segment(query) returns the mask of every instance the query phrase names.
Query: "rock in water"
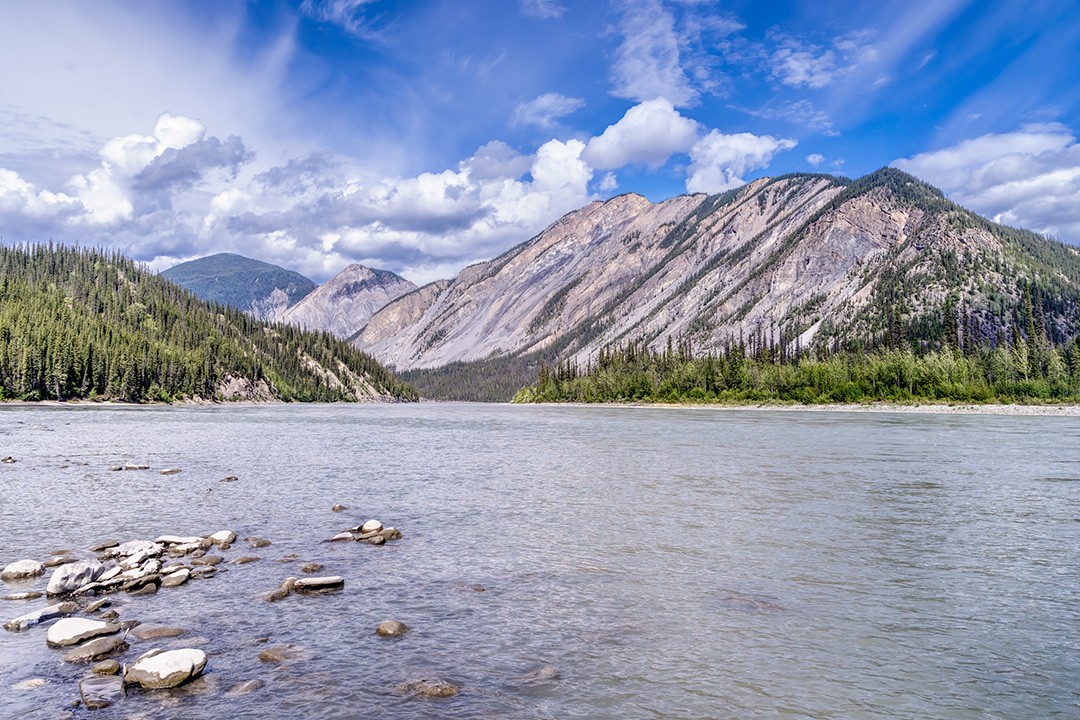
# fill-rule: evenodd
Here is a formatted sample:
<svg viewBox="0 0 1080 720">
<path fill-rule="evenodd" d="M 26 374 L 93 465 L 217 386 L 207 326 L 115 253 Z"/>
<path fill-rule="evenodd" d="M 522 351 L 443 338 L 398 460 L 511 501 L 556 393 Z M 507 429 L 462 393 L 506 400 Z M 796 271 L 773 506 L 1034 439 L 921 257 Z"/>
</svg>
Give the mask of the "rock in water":
<svg viewBox="0 0 1080 720">
<path fill-rule="evenodd" d="M 119 676 L 94 676 L 81 680 L 79 687 L 83 704 L 89 709 L 98 709 L 107 708 L 124 697 L 124 682 Z"/>
<path fill-rule="evenodd" d="M 205 653 L 201 650 L 192 648 L 164 651 L 156 649 L 144 654 L 126 667 L 123 679 L 124 684 L 136 684 L 149 689 L 175 687 L 199 675 L 205 667 L 207 660 Z"/>
<path fill-rule="evenodd" d="M 459 690 L 457 686 L 447 681 L 439 679 L 427 679 L 423 680 L 418 680 L 398 685 L 396 689 L 400 692 L 409 694 L 432 698 L 441 698 L 450 697 L 458 694 Z"/>
<path fill-rule="evenodd" d="M 116 636 L 96 638 L 76 647 L 67 653 L 63 658 L 65 662 L 74 663 L 90 662 L 102 659 L 114 654 L 127 650 L 129 646 L 123 637 Z"/>
<path fill-rule="evenodd" d="M 375 632 L 380 636 L 390 638 L 395 638 L 403 636 L 409 629 L 404 623 L 394 620 L 386 620 L 379 624 Z"/>
<path fill-rule="evenodd" d="M 105 569 L 101 562 L 95 559 L 91 559 L 62 565 L 56 568 L 49 580 L 46 591 L 50 595 L 57 595 L 71 592 L 94 581 L 103 573 Z"/>
<path fill-rule="evenodd" d="M 333 513 L 334 512 L 341 512 L 347 509 L 347 506 L 340 504 L 335 504 L 332 508 Z"/>
<path fill-rule="evenodd" d="M 191 572 L 186 568 L 181 568 L 181 569 L 171 573 L 162 577 L 161 582 L 161 587 L 176 587 L 185 583 L 191 578 Z"/>
<path fill-rule="evenodd" d="M 236 540 L 236 533 L 228 530 L 222 530 L 209 535 L 207 538 L 211 543 L 220 547 L 230 545 Z"/>
<path fill-rule="evenodd" d="M 168 468 L 158 471 L 162 475 L 173 475 L 178 474 L 182 472 L 182 468 Z"/>
<path fill-rule="evenodd" d="M 45 569 L 41 563 L 31 559 L 27 559 L 12 563 L 6 566 L 0 574 L 0 579 L 6 581 L 36 577 L 43 574 Z"/>
<path fill-rule="evenodd" d="M 321 577 L 303 578 L 296 580 L 293 586 L 294 590 L 300 592 L 325 592 L 343 589 L 344 585 L 344 579 L 340 576 L 325 576 Z"/>
<path fill-rule="evenodd" d="M 97 663 L 90 668 L 91 672 L 97 675 L 117 675 L 120 671 L 120 665 L 118 661 L 109 659 Z"/>
<path fill-rule="evenodd" d="M 360 528 L 360 533 L 378 532 L 383 529 L 383 525 L 378 519 L 370 519 L 363 524 Z"/>
<path fill-rule="evenodd" d="M 64 602 L 37 610 L 14 619 L 4 624 L 5 629 L 12 632 L 22 631 L 34 625 L 56 618 L 71 614 L 77 611 L 77 605 L 73 602 Z"/>
<path fill-rule="evenodd" d="M 43 596 L 43 593 L 36 591 L 23 591 L 25 592 L 14 593 L 3 596 L 1 599 L 9 601 L 15 601 L 37 599 Z"/>
<path fill-rule="evenodd" d="M 263 687 L 264 685 L 263 681 L 256 679 L 252 679 L 236 685 L 227 690 L 225 694 L 228 697 L 237 697 L 249 694 Z"/>
<path fill-rule="evenodd" d="M 47 643 L 50 647 L 61 647 L 73 645 L 95 637 L 118 633 L 121 628 L 116 624 L 84 618 L 72 617 L 63 617 L 49 628 L 46 639 Z"/>
<path fill-rule="evenodd" d="M 162 625 L 146 624 L 134 628 L 130 633 L 139 640 L 152 640 L 179 636 L 184 634 L 184 629 Z"/>
</svg>

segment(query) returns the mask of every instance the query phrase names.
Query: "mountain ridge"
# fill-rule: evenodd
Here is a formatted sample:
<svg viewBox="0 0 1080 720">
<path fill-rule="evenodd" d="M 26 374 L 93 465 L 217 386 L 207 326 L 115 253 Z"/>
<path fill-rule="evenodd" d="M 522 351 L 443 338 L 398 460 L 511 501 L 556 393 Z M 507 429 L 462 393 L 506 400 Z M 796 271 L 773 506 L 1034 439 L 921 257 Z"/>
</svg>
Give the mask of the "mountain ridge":
<svg viewBox="0 0 1080 720">
<path fill-rule="evenodd" d="M 406 293 L 416 289 L 416 285 L 390 271 L 369 268 L 354 262 L 299 301 L 281 313 L 278 320 L 311 330 L 324 330 L 338 337 L 347 338 L 354 335 L 367 324 L 371 316 L 388 303 Z"/>
</svg>

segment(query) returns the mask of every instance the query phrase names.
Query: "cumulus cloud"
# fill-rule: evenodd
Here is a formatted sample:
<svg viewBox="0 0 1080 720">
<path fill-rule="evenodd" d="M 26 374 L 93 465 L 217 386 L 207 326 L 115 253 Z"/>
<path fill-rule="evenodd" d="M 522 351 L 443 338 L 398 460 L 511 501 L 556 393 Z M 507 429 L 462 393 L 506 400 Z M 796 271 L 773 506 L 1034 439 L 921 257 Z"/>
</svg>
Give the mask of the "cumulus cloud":
<svg viewBox="0 0 1080 720">
<path fill-rule="evenodd" d="M 1025 126 L 1016 132 L 986 135 L 962 141 L 951 147 L 897 160 L 893 165 L 938 186 L 959 203 L 997 222 L 1032 229 L 1080 245 L 1080 146 L 1073 131 L 1065 125 L 1052 123 Z"/>
<path fill-rule="evenodd" d="M 807 163 L 816 168 L 818 166 L 823 162 L 824 162 L 825 158 L 822 154 L 816 153 L 808 154 L 806 158 Z"/>
<path fill-rule="evenodd" d="M 637 163 L 644 164 L 654 169 L 664 164 L 672 154 L 686 152 L 697 140 L 700 127 L 699 123 L 680 114 L 668 100 L 662 97 L 640 103 L 629 109 L 617 123 L 607 127 L 601 135 L 590 139 L 583 158 L 595 169 L 611 169 Z"/>
<path fill-rule="evenodd" d="M 790 139 L 779 139 L 769 136 L 758 136 L 748 133 L 724 134 L 714 129 L 694 144 L 689 153 L 691 161 L 690 172 L 686 185 L 688 192 L 718 193 L 744 184 L 742 176 L 751 170 L 766 167 L 776 153 L 793 148 L 797 143 Z"/>
<path fill-rule="evenodd" d="M 796 88 L 805 87 L 813 89 L 820 89 L 850 75 L 860 66 L 874 62 L 878 56 L 878 49 L 871 41 L 872 35 L 864 30 L 834 38 L 831 47 L 823 47 L 784 35 L 773 35 L 779 46 L 769 56 L 772 77 L 785 85 Z"/>
<path fill-rule="evenodd" d="M 534 125 L 544 129 L 549 129 L 555 126 L 558 121 L 584 107 L 585 103 L 584 99 L 568 97 L 557 93 L 545 93 L 528 102 L 518 104 L 515 108 L 513 119 L 514 125 Z"/>
<path fill-rule="evenodd" d="M 675 105 L 681 107 L 693 105 L 700 95 L 691 85 L 689 79 L 680 62 L 680 44 L 672 14 L 663 8 L 659 0 L 626 0 L 620 25 L 623 41 L 618 48 L 612 69 L 613 95 L 636 101 L 645 101 L 664 96 Z"/>
</svg>

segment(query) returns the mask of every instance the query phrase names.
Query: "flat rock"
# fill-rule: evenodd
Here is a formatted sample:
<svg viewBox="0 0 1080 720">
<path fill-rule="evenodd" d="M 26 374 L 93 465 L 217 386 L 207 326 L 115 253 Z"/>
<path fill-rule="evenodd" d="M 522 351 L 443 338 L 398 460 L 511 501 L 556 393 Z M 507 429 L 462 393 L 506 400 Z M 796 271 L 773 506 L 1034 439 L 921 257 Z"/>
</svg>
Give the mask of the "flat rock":
<svg viewBox="0 0 1080 720">
<path fill-rule="evenodd" d="M 176 587 L 184 584 L 191 578 L 191 572 L 186 568 L 182 568 L 161 577 L 161 587 Z"/>
<path fill-rule="evenodd" d="M 54 555 L 46 560 L 42 563 L 45 568 L 53 568 L 67 564 L 75 563 L 78 559 L 69 555 Z"/>
<path fill-rule="evenodd" d="M 52 647 L 59 647 L 70 646 L 96 637 L 118 633 L 121 629 L 118 625 L 107 622 L 77 617 L 63 617 L 49 628 L 46 639 L 48 645 Z"/>
<path fill-rule="evenodd" d="M 73 602 L 66 602 L 48 606 L 33 612 L 22 615 L 4 624 L 4 628 L 9 631 L 16 632 L 24 630 L 30 627 L 49 620 L 63 617 L 78 611 L 77 605 Z"/>
<path fill-rule="evenodd" d="M 130 471 L 139 470 L 147 470 L 151 467 L 147 464 L 131 463 L 127 463 L 123 466 L 124 470 Z"/>
<path fill-rule="evenodd" d="M 119 541 L 113 540 L 109 540 L 98 543 L 97 545 L 90 548 L 91 552 L 99 553 L 110 549 L 116 547 L 120 544 Z"/>
<path fill-rule="evenodd" d="M 110 604 L 110 600 L 107 598 L 101 598 L 90 603 L 82 610 L 86 613 L 92 613 Z"/>
<path fill-rule="evenodd" d="M 224 694 L 228 697 L 238 697 L 247 695 L 260 689 L 264 686 L 263 680 L 253 679 L 238 684 L 228 689 Z"/>
<path fill-rule="evenodd" d="M 219 546 L 226 545 L 231 545 L 236 539 L 236 533 L 228 530 L 224 530 L 213 533 L 206 538 L 215 545 Z"/>
<path fill-rule="evenodd" d="M 403 636 L 409 629 L 404 623 L 394 620 L 385 620 L 376 627 L 376 632 L 379 636 L 389 638 L 395 638 Z"/>
<path fill-rule="evenodd" d="M 164 625 L 148 624 L 143 624 L 133 629 L 130 634 L 140 640 L 150 640 L 174 637 L 183 635 L 185 631 L 181 628 L 172 627 Z"/>
<path fill-rule="evenodd" d="M 36 577 L 44 574 L 45 569 L 42 563 L 31 559 L 26 559 L 11 563 L 4 568 L 0 575 L 0 579 L 7 581 Z"/>
<path fill-rule="evenodd" d="M 220 481 L 223 482 L 234 482 L 238 481 L 239 477 L 231 475 L 225 477 Z"/>
<path fill-rule="evenodd" d="M 110 549 L 107 554 L 114 557 L 122 556 L 127 557 L 135 555 L 142 552 L 146 552 L 146 557 L 156 557 L 161 555 L 164 550 L 163 545 L 152 541 L 144 540 L 133 540 L 116 546 Z"/>
<path fill-rule="evenodd" d="M 23 591 L 25 592 L 14 593 L 3 596 L 1 599 L 9 601 L 15 601 L 37 599 L 42 597 L 43 593 L 39 591 Z"/>
<path fill-rule="evenodd" d="M 333 591 L 343 589 L 345 581 L 341 576 L 324 576 L 320 577 L 301 578 L 294 582 L 293 589 L 300 592 L 322 592 Z"/>
<path fill-rule="evenodd" d="M 221 556 L 211 555 L 208 555 L 191 560 L 191 565 L 204 566 L 212 566 L 220 564 L 225 559 Z"/>
<path fill-rule="evenodd" d="M 305 654 L 304 648 L 291 644 L 284 645 L 267 648 L 261 651 L 259 655 L 259 661 L 266 663 L 273 663 L 278 664 L 296 660 L 302 659 Z"/>
<path fill-rule="evenodd" d="M 65 662 L 74 663 L 80 663 L 96 661 L 127 650 L 129 646 L 123 637 L 117 635 L 113 636 L 100 637 L 79 645 L 67 653 L 63 658 Z"/>
<path fill-rule="evenodd" d="M 400 684 L 396 687 L 398 692 L 419 696 L 433 698 L 442 698 L 454 696 L 460 692 L 458 687 L 452 683 L 439 679 L 422 679 Z"/>
<path fill-rule="evenodd" d="M 250 547 L 255 548 L 261 548 L 270 546 L 273 543 L 269 540 L 264 538 L 258 538 L 253 537 L 244 539 L 248 542 Z"/>
<path fill-rule="evenodd" d="M 94 676 L 83 679 L 79 684 L 80 696 L 85 707 L 92 710 L 106 708 L 123 699 L 125 693 L 123 680 L 116 676 Z"/>
<path fill-rule="evenodd" d="M 230 564 L 236 565 L 240 565 L 249 564 L 261 560 L 261 558 L 257 556 L 242 556 L 232 560 Z"/>
<path fill-rule="evenodd" d="M 168 688 L 175 687 L 199 675 L 206 666 L 207 658 L 204 651 L 193 648 L 163 651 L 156 649 L 144 654 L 125 668 L 123 679 L 124 684 L 137 684 L 145 688 Z"/>
<path fill-rule="evenodd" d="M 119 661 L 112 659 L 101 661 L 91 666 L 90 671 L 96 675 L 117 675 L 120 671 L 121 667 Z"/>
<path fill-rule="evenodd" d="M 155 539 L 154 543 L 165 545 L 197 545 L 201 543 L 204 538 L 200 536 L 189 536 L 167 535 L 162 535 Z"/>
<path fill-rule="evenodd" d="M 159 473 L 161 475 L 173 475 L 178 474 L 182 472 L 182 468 L 177 468 L 168 468 L 160 470 Z"/>
<path fill-rule="evenodd" d="M 401 539 L 403 536 L 402 532 L 398 529 L 393 527 L 382 528 L 380 533 L 387 541 Z"/>
<path fill-rule="evenodd" d="M 352 533 L 348 531 L 343 531 L 333 536 L 327 540 L 327 542 L 350 541 L 354 540 L 354 537 Z"/>
</svg>

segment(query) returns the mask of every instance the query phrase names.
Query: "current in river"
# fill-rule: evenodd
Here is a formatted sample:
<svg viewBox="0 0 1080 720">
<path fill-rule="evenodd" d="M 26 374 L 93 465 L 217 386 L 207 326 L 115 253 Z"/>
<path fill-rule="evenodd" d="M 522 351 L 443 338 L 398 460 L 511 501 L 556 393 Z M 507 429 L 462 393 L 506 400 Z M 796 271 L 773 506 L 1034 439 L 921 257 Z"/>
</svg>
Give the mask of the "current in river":
<svg viewBox="0 0 1080 720">
<path fill-rule="evenodd" d="M 60 549 L 88 558 L 97 543 L 234 530 L 239 537 L 215 576 L 141 597 L 109 596 L 120 619 L 179 626 L 185 634 L 148 644 L 131 639 L 125 662 L 153 647 L 201 647 L 210 659 L 202 677 L 173 691 L 133 690 L 104 711 L 72 706 L 88 667 L 62 662 L 63 651 L 46 647 L 44 626 L 0 634 L 0 717 L 7 718 L 815 718 L 1080 718 L 1080 419 L 1066 417 L 613 407 L 531 407 L 435 403 L 414 405 L 241 405 L 176 407 L 0 406 L 0 454 L 16 461 L 0 465 L 0 566 L 26 558 L 44 560 Z M 346 579 L 343 591 L 267 602 L 264 595 L 310 562 Z M 324 540 L 374 517 L 405 535 L 382 546 Z M 448 698 L 414 697 L 402 686 L 425 677 L 453 683 L 461 692 Z M 3 621 L 44 606 L 42 600 L 0 602 Z M 411 628 L 402 639 L 380 639 L 374 628 L 388 618 Z M 2 594 L 44 588 L 47 576 L 0 587 Z M 261 650 L 286 645 L 293 654 L 284 662 L 262 662 Z M 113 471 L 126 463 L 150 465 L 150 470 Z M 241 695 L 235 689 L 251 679 L 262 685 Z M 272 544 L 254 549 L 244 538 L 264 538 Z M 243 554 L 260 560 L 232 565 Z"/>
</svg>

